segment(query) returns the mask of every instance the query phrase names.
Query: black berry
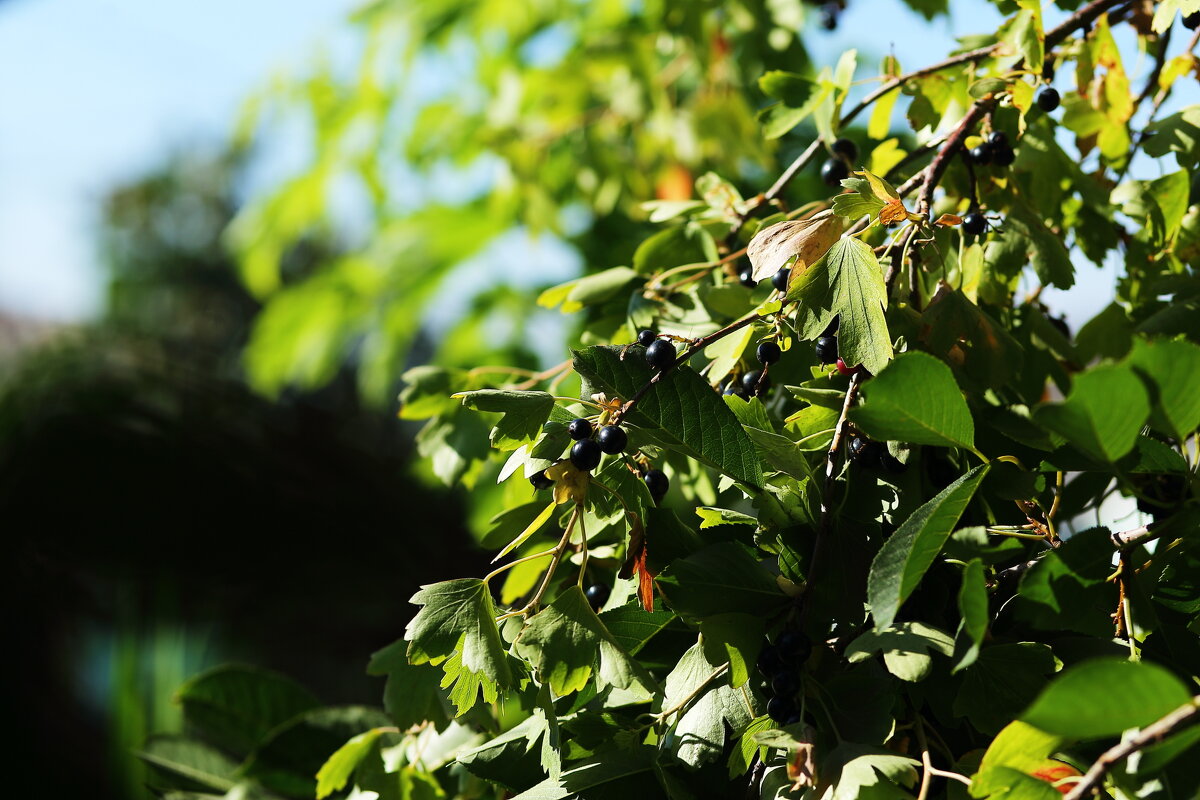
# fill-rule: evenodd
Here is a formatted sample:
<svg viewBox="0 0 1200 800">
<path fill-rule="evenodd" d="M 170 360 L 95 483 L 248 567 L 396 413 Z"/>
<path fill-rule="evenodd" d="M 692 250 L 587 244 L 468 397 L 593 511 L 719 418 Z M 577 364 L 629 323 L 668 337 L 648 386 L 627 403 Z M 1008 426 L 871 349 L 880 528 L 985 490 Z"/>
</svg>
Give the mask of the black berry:
<svg viewBox="0 0 1200 800">
<path fill-rule="evenodd" d="M 617 454 L 622 452 L 626 447 L 628 440 L 626 432 L 621 427 L 609 425 L 601 428 L 597 436 L 597 442 L 600 448 L 604 453 L 611 454 Z"/>
<path fill-rule="evenodd" d="M 755 370 L 745 374 L 742 379 L 742 388 L 745 393 L 750 396 L 764 396 L 770 387 L 771 383 L 770 378 L 763 376 L 763 370 Z"/>
<path fill-rule="evenodd" d="M 816 353 L 819 363 L 824 364 L 830 364 L 835 363 L 838 359 L 838 341 L 836 336 L 823 336 L 817 339 L 815 347 Z"/>
<path fill-rule="evenodd" d="M 598 443 L 590 439 L 583 439 L 575 443 L 570 450 L 570 459 L 573 465 L 583 471 L 590 471 L 598 465 L 602 456 L 602 452 Z"/>
<path fill-rule="evenodd" d="M 595 584 L 588 587 L 585 591 L 585 596 L 592 608 L 596 611 L 603 606 L 607 601 L 610 595 L 611 590 L 607 585 L 599 584 Z"/>
<path fill-rule="evenodd" d="M 774 341 L 767 341 L 759 344 L 756 350 L 756 358 L 759 363 L 766 365 L 773 364 L 780 360 L 782 353 L 780 347 Z"/>
<path fill-rule="evenodd" d="M 771 719 L 782 724 L 786 724 L 787 720 L 791 718 L 796 712 L 796 708 L 793 700 L 789 697 L 775 696 L 769 701 L 767 707 L 767 712 Z"/>
<path fill-rule="evenodd" d="M 587 419 L 581 418 L 576 418 L 569 423 L 567 428 L 569 436 L 575 441 L 586 439 L 592 435 L 593 429 L 591 424 Z"/>
<path fill-rule="evenodd" d="M 849 177 L 849 169 L 844 162 L 837 158 L 829 158 L 822 165 L 820 171 L 821 180 L 827 185 L 831 187 L 837 187 L 841 185 L 841 181 Z"/>
<path fill-rule="evenodd" d="M 747 267 L 739 273 L 739 282 L 748 288 L 753 288 L 757 287 L 758 283 L 753 277 L 753 273 L 751 267 Z"/>
<path fill-rule="evenodd" d="M 745 393 L 742 389 L 740 381 L 730 378 L 722 383 L 722 395 L 728 395 L 737 396 L 743 399 L 748 399 Z"/>
<path fill-rule="evenodd" d="M 760 652 L 757 662 L 757 668 L 761 675 L 769 681 L 784 671 L 786 666 L 777 649 L 772 646 L 766 646 Z"/>
<path fill-rule="evenodd" d="M 656 469 L 652 469 L 647 471 L 643 477 L 643 481 L 656 503 L 660 501 L 666 494 L 669 488 L 669 478 L 661 471 Z"/>
<path fill-rule="evenodd" d="M 1183 17 L 1183 23 L 1184 27 L 1190 30 L 1194 30 L 1200 27 L 1200 12 L 1194 12 L 1196 13 L 1189 14 Z"/>
<path fill-rule="evenodd" d="M 772 691 L 776 696 L 787 697 L 791 697 L 798 691 L 800 684 L 799 678 L 795 672 L 786 669 L 773 676 L 770 682 Z"/>
<path fill-rule="evenodd" d="M 833 154 L 851 162 L 855 161 L 858 156 L 858 149 L 854 142 L 846 138 L 839 138 L 833 142 L 830 148 Z"/>
<path fill-rule="evenodd" d="M 836 3 L 828 3 L 823 6 L 821 10 L 821 24 L 824 29 L 831 32 L 837 28 L 839 7 Z"/>
<path fill-rule="evenodd" d="M 812 651 L 812 643 L 808 636 L 798 631 L 785 631 L 778 636 L 775 645 L 785 662 L 793 664 L 799 664 L 808 660 Z"/>
<path fill-rule="evenodd" d="M 849 444 L 849 453 L 851 460 L 863 467 L 871 468 L 879 466 L 883 448 L 880 444 L 861 437 L 854 437 Z"/>
<path fill-rule="evenodd" d="M 988 138 L 988 143 L 993 149 L 998 148 L 1003 148 L 1008 146 L 1008 136 L 1002 131 L 997 130 L 992 132 Z"/>
<path fill-rule="evenodd" d="M 637 342 L 644 347 L 648 347 L 656 341 L 657 335 L 655 331 L 646 329 L 639 332 L 637 338 Z"/>
<path fill-rule="evenodd" d="M 969 211 L 962 219 L 962 225 L 963 229 L 967 234 L 975 236 L 983 234 L 987 228 L 987 222 L 985 217 L 978 211 Z"/>
<path fill-rule="evenodd" d="M 544 470 L 533 474 L 529 479 L 532 486 L 537 490 L 543 490 L 552 486 L 554 482 L 546 475 Z"/>
<path fill-rule="evenodd" d="M 1059 107 L 1061 99 L 1058 91 L 1051 87 L 1046 87 L 1037 95 L 1036 102 L 1041 110 L 1048 113 L 1053 111 Z"/>
<path fill-rule="evenodd" d="M 772 277 L 772 286 L 778 291 L 783 292 L 787 291 L 791 270 L 784 268 L 775 273 Z"/>
<path fill-rule="evenodd" d="M 985 143 L 977 146 L 971 149 L 970 154 L 972 162 L 979 165 L 986 165 L 991 162 L 992 156 L 992 152 L 991 147 Z"/>
<path fill-rule="evenodd" d="M 676 351 L 674 346 L 670 342 L 663 340 L 657 340 L 647 347 L 645 353 L 645 357 L 647 362 L 653 369 L 661 371 L 666 369 L 674 364 L 676 357 Z"/>
<path fill-rule="evenodd" d="M 1016 156 L 1014 150 L 1010 147 L 1006 145 L 1004 146 L 993 146 L 992 159 L 994 164 L 1001 167 L 1007 167 L 1013 164 Z"/>
</svg>

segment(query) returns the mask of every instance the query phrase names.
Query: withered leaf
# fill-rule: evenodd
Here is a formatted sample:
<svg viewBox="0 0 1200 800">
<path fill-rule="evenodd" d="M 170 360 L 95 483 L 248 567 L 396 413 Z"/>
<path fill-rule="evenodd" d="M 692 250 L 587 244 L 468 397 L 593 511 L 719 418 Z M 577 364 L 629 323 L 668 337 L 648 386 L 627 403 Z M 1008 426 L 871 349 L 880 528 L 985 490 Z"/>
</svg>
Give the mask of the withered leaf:
<svg viewBox="0 0 1200 800">
<path fill-rule="evenodd" d="M 808 218 L 781 222 L 759 231 L 751 240 L 746 251 L 753 267 L 752 276 L 755 280 L 761 280 L 774 274 L 793 258 L 797 259 L 794 269 L 797 273 L 819 260 L 839 238 L 842 232 L 843 220 L 828 209 Z"/>
</svg>

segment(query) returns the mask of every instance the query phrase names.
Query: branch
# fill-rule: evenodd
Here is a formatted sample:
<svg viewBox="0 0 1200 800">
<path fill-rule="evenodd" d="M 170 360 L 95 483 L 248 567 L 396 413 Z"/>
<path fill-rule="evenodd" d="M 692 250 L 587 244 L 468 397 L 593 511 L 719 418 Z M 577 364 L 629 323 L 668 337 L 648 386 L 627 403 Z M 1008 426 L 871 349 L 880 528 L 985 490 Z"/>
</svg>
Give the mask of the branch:
<svg viewBox="0 0 1200 800">
<path fill-rule="evenodd" d="M 1108 771 L 1120 761 L 1152 744 L 1161 741 L 1171 734 L 1193 722 L 1200 713 L 1200 696 L 1196 696 L 1184 705 L 1142 730 L 1135 736 L 1105 751 L 1092 765 L 1066 796 L 1064 800 L 1080 800 L 1098 789 Z"/>
</svg>

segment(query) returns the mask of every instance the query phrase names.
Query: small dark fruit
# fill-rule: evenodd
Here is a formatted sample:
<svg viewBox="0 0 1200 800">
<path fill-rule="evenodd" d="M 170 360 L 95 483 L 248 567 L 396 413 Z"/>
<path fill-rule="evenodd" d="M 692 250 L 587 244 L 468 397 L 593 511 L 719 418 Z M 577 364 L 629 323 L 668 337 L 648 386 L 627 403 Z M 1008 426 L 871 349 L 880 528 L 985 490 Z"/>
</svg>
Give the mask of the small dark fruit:
<svg viewBox="0 0 1200 800">
<path fill-rule="evenodd" d="M 845 376 L 851 376 L 859 371 L 860 367 L 856 366 L 852 367 L 846 364 L 840 356 L 836 362 L 837 369 L 839 373 Z"/>
<path fill-rule="evenodd" d="M 767 703 L 767 712 L 771 719 L 779 723 L 783 724 L 797 712 L 793 699 L 789 697 L 775 696 Z"/>
<path fill-rule="evenodd" d="M 739 273 L 739 281 L 742 285 L 752 289 L 758 286 L 758 282 L 753 277 L 753 273 L 751 267 L 747 267 Z"/>
<path fill-rule="evenodd" d="M 784 268 L 776 272 L 772 277 L 772 287 L 778 291 L 786 293 L 790 277 L 791 270 Z"/>
<path fill-rule="evenodd" d="M 759 344 L 756 350 L 756 358 L 759 363 L 766 365 L 774 364 L 780 360 L 782 352 L 778 344 L 772 341 L 767 341 Z"/>
<path fill-rule="evenodd" d="M 858 149 L 856 145 L 853 141 L 846 138 L 839 138 L 833 142 L 830 148 L 833 154 L 841 158 L 852 162 L 856 160 L 858 156 Z"/>
<path fill-rule="evenodd" d="M 964 231 L 970 235 L 977 236 L 983 234 L 987 228 L 987 220 L 979 211 L 971 211 L 962 217 L 962 226 Z"/>
<path fill-rule="evenodd" d="M 1012 165 L 1015 160 L 1015 151 L 1010 147 L 1006 145 L 1001 147 L 993 146 L 992 157 L 993 163 L 1000 167 L 1007 167 Z"/>
<path fill-rule="evenodd" d="M 637 342 L 644 347 L 649 347 L 656 341 L 657 335 L 655 331 L 646 329 L 639 332 L 637 336 Z"/>
<path fill-rule="evenodd" d="M 1190 30 L 1196 30 L 1200 25 L 1200 12 L 1194 12 L 1196 13 L 1189 14 L 1183 17 L 1183 23 L 1184 27 Z"/>
<path fill-rule="evenodd" d="M 544 470 L 533 474 L 529 479 L 532 486 L 537 490 L 543 490 L 549 488 L 553 485 L 554 481 L 547 476 Z"/>
<path fill-rule="evenodd" d="M 769 681 L 785 670 L 786 665 L 777 650 L 772 646 L 766 646 L 760 652 L 757 662 L 757 668 L 761 675 Z"/>
<path fill-rule="evenodd" d="M 775 644 L 785 662 L 793 664 L 798 664 L 807 661 L 812 651 L 812 643 L 808 636 L 801 632 L 795 631 L 785 631 L 777 637 Z"/>
<path fill-rule="evenodd" d="M 1041 110 L 1048 113 L 1053 111 L 1059 107 L 1061 100 L 1059 92 L 1051 87 L 1046 87 L 1039 92 L 1036 99 L 1037 104 Z"/>
<path fill-rule="evenodd" d="M 831 364 L 838 361 L 838 341 L 836 336 L 822 336 L 816 340 L 815 350 L 819 363 L 824 364 Z"/>
<path fill-rule="evenodd" d="M 821 10 L 821 24 L 824 29 L 828 31 L 836 30 L 838 23 L 839 6 L 835 3 L 826 3 Z"/>
<path fill-rule="evenodd" d="M 840 187 L 841 181 L 849 177 L 849 169 L 845 163 L 841 159 L 831 157 L 822 164 L 820 171 L 821 180 L 827 185 L 831 187 Z"/>
<path fill-rule="evenodd" d="M 567 428 L 569 436 L 574 440 L 578 441 L 589 438 L 592 434 L 593 430 L 592 425 L 587 419 L 581 418 L 576 418 L 569 423 Z"/>
<path fill-rule="evenodd" d="M 992 152 L 991 147 L 985 143 L 975 147 L 970 150 L 970 154 L 972 162 L 979 165 L 986 165 L 990 163 L 992 159 Z"/>
<path fill-rule="evenodd" d="M 989 136 L 987 142 L 993 149 L 1000 148 L 1008 147 L 1008 138 L 1005 132 L 997 130 L 992 132 Z"/>
<path fill-rule="evenodd" d="M 849 443 L 849 453 L 851 460 L 863 467 L 869 468 L 879 466 L 883 449 L 880 444 L 861 437 L 853 437 Z"/>
<path fill-rule="evenodd" d="M 840 319 L 840 315 L 834 317 L 825 330 L 821 334 L 822 337 L 829 337 L 837 335 Z"/>
<path fill-rule="evenodd" d="M 661 371 L 667 369 L 675 363 L 676 355 L 675 347 L 670 342 L 663 340 L 657 340 L 647 347 L 645 353 L 645 357 L 647 362 L 653 369 Z"/>
<path fill-rule="evenodd" d="M 746 399 L 746 395 L 742 389 L 740 381 L 732 378 L 727 378 L 722 384 L 721 390 L 723 395 L 734 395 Z"/>
<path fill-rule="evenodd" d="M 652 469 L 647 471 L 643 477 L 643 481 L 656 503 L 660 501 L 666 494 L 669 488 L 670 483 L 668 477 L 661 471 L 656 469 Z"/>
<path fill-rule="evenodd" d="M 599 584 L 595 584 L 588 587 L 585 591 L 585 596 L 592 608 L 596 610 L 602 607 L 607 601 L 610 595 L 611 591 L 607 585 Z"/>
<path fill-rule="evenodd" d="M 770 378 L 763 375 L 763 370 L 755 370 L 745 374 L 742 379 L 742 390 L 749 396 L 764 396 L 770 387 L 771 383 Z"/>
<path fill-rule="evenodd" d="M 583 439 L 575 443 L 570 450 L 570 459 L 573 465 L 583 471 L 590 471 L 598 465 L 602 457 L 602 452 L 598 443 L 591 439 Z"/>
<path fill-rule="evenodd" d="M 597 442 L 601 450 L 605 453 L 614 455 L 622 452 L 626 447 L 628 440 L 625 430 L 617 426 L 610 425 L 601 428 L 597 436 Z"/>
<path fill-rule="evenodd" d="M 795 672 L 786 669 L 772 676 L 771 683 L 771 690 L 776 696 L 787 697 L 791 697 L 798 691 L 800 684 L 799 679 Z"/>
</svg>

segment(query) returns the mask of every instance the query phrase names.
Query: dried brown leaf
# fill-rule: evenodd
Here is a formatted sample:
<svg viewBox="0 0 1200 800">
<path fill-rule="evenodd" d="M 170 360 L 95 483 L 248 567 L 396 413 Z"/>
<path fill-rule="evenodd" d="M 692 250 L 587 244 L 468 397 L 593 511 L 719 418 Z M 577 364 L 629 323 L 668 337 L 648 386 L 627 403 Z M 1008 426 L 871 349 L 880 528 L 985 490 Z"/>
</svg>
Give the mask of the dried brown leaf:
<svg viewBox="0 0 1200 800">
<path fill-rule="evenodd" d="M 843 219 L 829 210 L 825 210 L 809 218 L 781 222 L 759 231 L 750 241 L 747 252 L 753 268 L 752 277 L 758 281 L 773 275 L 793 258 L 797 259 L 793 270 L 799 273 L 821 258 L 842 234 Z"/>
</svg>

